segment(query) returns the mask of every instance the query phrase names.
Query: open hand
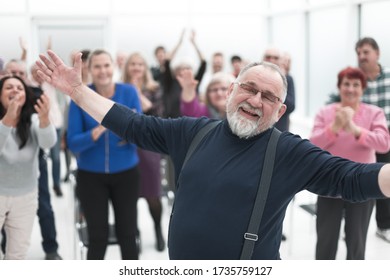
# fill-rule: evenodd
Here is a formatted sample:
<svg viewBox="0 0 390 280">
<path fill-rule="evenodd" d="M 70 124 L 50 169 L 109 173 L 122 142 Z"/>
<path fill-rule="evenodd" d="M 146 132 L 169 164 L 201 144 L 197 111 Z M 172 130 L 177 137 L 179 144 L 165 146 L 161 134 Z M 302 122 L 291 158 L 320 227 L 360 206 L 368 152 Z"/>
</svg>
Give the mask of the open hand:
<svg viewBox="0 0 390 280">
<path fill-rule="evenodd" d="M 41 61 L 37 61 L 36 64 L 38 67 L 38 74 L 42 79 L 61 91 L 70 96 L 75 92 L 77 88 L 83 86 L 81 75 L 81 68 L 82 64 L 81 57 L 82 53 L 77 53 L 74 57 L 74 66 L 72 67 L 65 65 L 64 63 L 57 54 L 50 50 L 47 50 L 48 57 L 42 54 L 40 56 Z"/>
<path fill-rule="evenodd" d="M 194 79 L 192 71 L 189 71 L 186 69 L 180 71 L 176 78 L 183 89 L 189 90 L 190 89 L 195 90 L 198 83 L 198 81 Z"/>
</svg>

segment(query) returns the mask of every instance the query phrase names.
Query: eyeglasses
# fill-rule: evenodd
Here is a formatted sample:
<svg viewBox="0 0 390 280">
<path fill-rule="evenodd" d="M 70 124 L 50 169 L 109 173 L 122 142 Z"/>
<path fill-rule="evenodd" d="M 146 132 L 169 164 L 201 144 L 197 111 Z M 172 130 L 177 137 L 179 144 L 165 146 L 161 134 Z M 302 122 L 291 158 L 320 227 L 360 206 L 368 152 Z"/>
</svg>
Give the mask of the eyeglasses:
<svg viewBox="0 0 390 280">
<path fill-rule="evenodd" d="M 258 94 L 259 92 L 261 95 L 261 100 L 266 103 L 270 104 L 274 104 L 278 102 L 281 102 L 281 99 L 275 95 L 267 91 L 260 91 L 257 89 L 247 84 L 239 82 L 235 82 L 235 84 L 238 84 L 241 90 L 246 94 L 248 94 L 254 96 Z"/>
<path fill-rule="evenodd" d="M 217 88 L 213 88 L 209 89 L 209 93 L 215 93 L 220 92 L 224 93 L 227 92 L 228 88 L 229 87 L 215 87 Z"/>
</svg>

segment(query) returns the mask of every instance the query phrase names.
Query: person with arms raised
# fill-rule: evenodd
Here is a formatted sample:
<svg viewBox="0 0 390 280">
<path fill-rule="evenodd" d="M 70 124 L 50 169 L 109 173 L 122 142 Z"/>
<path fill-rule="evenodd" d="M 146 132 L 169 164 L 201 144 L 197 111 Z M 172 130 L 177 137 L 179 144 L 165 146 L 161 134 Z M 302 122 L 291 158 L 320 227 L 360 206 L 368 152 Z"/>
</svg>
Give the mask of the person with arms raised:
<svg viewBox="0 0 390 280">
<path fill-rule="evenodd" d="M 257 191 L 263 165 L 267 143 L 274 132 L 273 126 L 287 109 L 283 102 L 286 96 L 287 82 L 277 66 L 264 62 L 252 63 L 243 68 L 235 81 L 229 86 L 227 105 L 227 118 L 220 123 L 204 137 L 182 170 L 182 166 L 189 147 L 196 134 L 208 124 L 217 121 L 204 118 L 192 118 L 164 119 L 142 115 L 100 95 L 81 83 L 81 55 L 77 56 L 73 67 L 66 66 L 54 52 L 48 51 L 48 57 L 42 54 L 37 64 L 40 68 L 39 74 L 48 82 L 70 96 L 74 102 L 105 127 L 128 141 L 132 141 L 142 148 L 171 155 L 176 170 L 177 188 L 170 224 L 168 239 L 169 258 L 174 259 L 236 259 L 240 258 L 245 240 L 257 241 L 250 259 L 280 259 L 279 249 L 281 241 L 283 219 L 288 205 L 296 193 L 305 190 L 321 195 L 340 197 L 353 201 L 362 201 L 373 198 L 381 198 L 390 196 L 390 165 L 381 163 L 363 164 L 333 156 L 300 137 L 287 132 L 282 133 L 277 143 L 274 169 L 264 207 L 263 217 L 256 233 L 246 232 Z"/>
</svg>

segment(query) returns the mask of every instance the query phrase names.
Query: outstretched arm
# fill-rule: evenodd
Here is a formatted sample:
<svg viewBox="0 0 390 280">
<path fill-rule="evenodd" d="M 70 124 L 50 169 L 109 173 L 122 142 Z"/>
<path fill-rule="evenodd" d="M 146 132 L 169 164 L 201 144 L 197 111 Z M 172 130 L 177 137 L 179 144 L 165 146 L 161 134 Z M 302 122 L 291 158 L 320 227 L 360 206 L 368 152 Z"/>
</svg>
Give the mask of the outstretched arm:
<svg viewBox="0 0 390 280">
<path fill-rule="evenodd" d="M 193 30 L 192 29 L 191 36 L 190 40 L 194 47 L 197 53 L 199 58 L 201 61 L 205 60 L 203 55 L 200 50 L 197 44 L 195 39 L 196 35 L 195 31 Z"/>
<path fill-rule="evenodd" d="M 62 92 L 70 96 L 73 101 L 96 120 L 100 123 L 104 117 L 114 104 L 114 102 L 98 94 L 82 83 L 81 72 L 82 61 L 81 60 L 81 53 L 75 55 L 73 67 L 65 65 L 63 61 L 53 51 L 49 50 L 47 52 L 48 56 L 41 54 L 40 57 L 42 61 L 37 61 L 36 64 L 38 67 L 38 75 L 51 85 L 58 89 Z"/>
</svg>

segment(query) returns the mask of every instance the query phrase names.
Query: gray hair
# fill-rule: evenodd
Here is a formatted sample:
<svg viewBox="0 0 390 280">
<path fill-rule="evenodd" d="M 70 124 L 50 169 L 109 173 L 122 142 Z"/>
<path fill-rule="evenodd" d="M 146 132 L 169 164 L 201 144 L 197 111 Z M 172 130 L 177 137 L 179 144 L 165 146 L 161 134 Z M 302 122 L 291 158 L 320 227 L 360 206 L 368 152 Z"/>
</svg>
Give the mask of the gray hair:
<svg viewBox="0 0 390 280">
<path fill-rule="evenodd" d="M 283 87 L 282 98 L 283 102 L 285 101 L 287 93 L 287 80 L 285 76 L 281 71 L 279 67 L 280 66 L 275 65 L 275 64 L 263 61 L 259 62 L 253 62 L 248 64 L 244 67 L 243 67 L 238 76 L 237 79 L 241 79 L 239 78 L 247 71 L 251 68 L 257 66 L 262 66 L 279 74 L 282 79 L 283 83 Z"/>
</svg>

